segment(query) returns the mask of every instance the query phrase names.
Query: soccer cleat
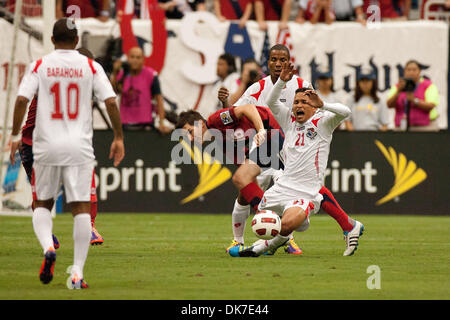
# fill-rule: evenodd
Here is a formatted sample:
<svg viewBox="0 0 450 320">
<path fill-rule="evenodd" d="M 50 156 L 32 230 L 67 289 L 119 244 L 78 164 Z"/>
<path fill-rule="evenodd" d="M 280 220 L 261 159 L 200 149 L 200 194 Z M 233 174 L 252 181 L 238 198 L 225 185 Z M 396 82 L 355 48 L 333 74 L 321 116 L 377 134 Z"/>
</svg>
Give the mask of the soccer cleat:
<svg viewBox="0 0 450 320">
<path fill-rule="evenodd" d="M 60 248 L 60 244 L 57 238 L 54 234 L 52 234 L 53 242 L 53 246 L 55 250 L 59 248 Z"/>
<path fill-rule="evenodd" d="M 92 230 L 90 244 L 93 245 L 101 245 L 103 244 L 104 240 L 100 234 L 98 232 L 95 227 L 92 227 Z"/>
<path fill-rule="evenodd" d="M 291 238 L 286 244 L 284 250 L 286 253 L 295 255 L 299 255 L 303 254 L 303 253 L 302 249 L 298 246 L 293 238 Z"/>
<path fill-rule="evenodd" d="M 231 247 L 229 251 L 227 252 L 233 257 L 258 257 L 259 255 L 257 254 L 252 250 L 254 246 L 248 246 L 246 247 L 242 245 L 237 246 Z"/>
<path fill-rule="evenodd" d="M 229 247 L 226 250 L 227 253 L 229 253 L 229 250 L 233 247 L 239 246 L 243 246 L 244 244 L 239 242 L 235 240 L 233 240 Z"/>
<path fill-rule="evenodd" d="M 72 289 L 85 289 L 89 288 L 88 284 L 83 280 L 85 279 L 80 279 L 77 274 L 74 274 L 72 277 Z"/>
<path fill-rule="evenodd" d="M 364 230 L 364 226 L 359 221 L 355 221 L 355 225 L 351 231 L 349 233 L 348 231 L 344 232 L 344 239 L 346 242 L 347 247 L 343 254 L 343 256 L 350 256 L 354 254 L 357 249 L 359 243 L 359 239 L 361 235 L 362 235 Z"/>
<path fill-rule="evenodd" d="M 56 253 L 54 249 L 55 248 L 51 248 L 45 253 L 44 258 L 44 259 L 39 275 L 40 281 L 44 284 L 48 284 L 53 279 L 55 260 L 56 262 Z"/>
</svg>

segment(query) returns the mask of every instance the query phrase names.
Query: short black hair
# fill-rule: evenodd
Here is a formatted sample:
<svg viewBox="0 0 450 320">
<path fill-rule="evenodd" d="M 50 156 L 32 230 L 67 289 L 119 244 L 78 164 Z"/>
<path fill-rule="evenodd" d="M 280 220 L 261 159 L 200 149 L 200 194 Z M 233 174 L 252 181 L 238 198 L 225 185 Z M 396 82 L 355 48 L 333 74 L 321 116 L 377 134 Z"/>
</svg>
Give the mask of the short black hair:
<svg viewBox="0 0 450 320">
<path fill-rule="evenodd" d="M 305 91 L 313 90 L 313 89 L 306 87 L 301 87 L 303 88 L 298 88 L 295 92 L 295 94 L 302 92 L 307 92 Z"/>
<path fill-rule="evenodd" d="M 178 129 L 183 128 L 186 124 L 193 125 L 197 121 L 202 121 L 206 122 L 206 121 L 200 113 L 196 111 L 192 110 L 188 110 L 188 111 L 181 112 L 178 118 L 176 125 L 176 129 Z"/>
<path fill-rule="evenodd" d="M 281 44 L 277 44 L 273 46 L 272 46 L 269 51 L 269 58 L 272 52 L 273 51 L 277 50 L 278 51 L 285 51 L 287 53 L 289 60 L 290 58 L 290 53 L 289 49 L 285 46 Z"/>
<path fill-rule="evenodd" d="M 87 49 L 83 47 L 81 47 L 77 49 L 78 52 L 83 55 L 87 57 L 92 60 L 94 60 L 94 54 L 93 56 L 92 52 Z"/>
<path fill-rule="evenodd" d="M 54 24 L 52 36 L 56 44 L 57 43 L 71 44 L 75 42 L 78 35 L 77 29 L 73 20 L 74 19 L 63 18 L 58 20 Z"/>
</svg>

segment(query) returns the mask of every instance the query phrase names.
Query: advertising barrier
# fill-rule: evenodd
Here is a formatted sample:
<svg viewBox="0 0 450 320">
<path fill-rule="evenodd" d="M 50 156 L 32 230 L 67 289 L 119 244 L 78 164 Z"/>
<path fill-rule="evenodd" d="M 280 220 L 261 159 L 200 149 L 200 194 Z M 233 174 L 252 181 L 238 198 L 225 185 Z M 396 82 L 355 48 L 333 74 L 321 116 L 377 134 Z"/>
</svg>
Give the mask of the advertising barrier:
<svg viewBox="0 0 450 320">
<path fill-rule="evenodd" d="M 410 133 L 336 132 L 332 142 L 325 184 L 332 191 L 344 210 L 349 213 L 442 215 L 450 213 L 447 201 L 450 155 L 448 147 L 450 133 Z M 116 169 L 108 157 L 112 134 L 108 131 L 96 131 L 94 138 L 95 149 L 98 165 L 96 169 L 99 212 L 210 213 L 231 213 L 237 192 L 230 178 L 237 167 L 233 165 L 224 165 L 213 159 L 205 148 L 201 150 L 186 143 L 181 145 L 167 137 L 161 137 L 157 132 L 125 132 L 126 155 L 122 164 Z M 177 164 L 170 155 L 174 152 L 183 153 L 185 157 L 193 159 L 192 164 Z"/>
</svg>

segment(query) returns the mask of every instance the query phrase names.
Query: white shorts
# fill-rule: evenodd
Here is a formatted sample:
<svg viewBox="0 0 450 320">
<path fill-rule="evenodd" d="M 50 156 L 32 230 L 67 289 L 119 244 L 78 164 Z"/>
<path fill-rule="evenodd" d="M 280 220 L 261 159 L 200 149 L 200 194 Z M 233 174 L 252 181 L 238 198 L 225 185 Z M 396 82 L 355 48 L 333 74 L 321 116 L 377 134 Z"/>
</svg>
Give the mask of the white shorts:
<svg viewBox="0 0 450 320">
<path fill-rule="evenodd" d="M 272 180 L 275 182 L 276 178 L 284 172 L 280 169 L 281 170 L 276 170 L 272 168 L 261 168 L 262 172 L 258 175 L 256 179 L 258 184 L 263 191 L 267 190 L 269 187 Z"/>
<path fill-rule="evenodd" d="M 90 202 L 92 198 L 92 185 L 95 189 L 94 168 L 94 163 L 85 164 L 77 166 L 49 166 L 41 165 L 35 162 L 33 166 L 32 182 L 33 200 L 47 200 L 52 199 L 56 201 L 61 185 L 64 185 L 65 195 L 67 203 L 74 202 Z"/>
<path fill-rule="evenodd" d="M 270 210 L 276 213 L 281 217 L 283 216 L 284 212 L 290 208 L 294 207 L 298 207 L 304 210 L 306 214 L 306 218 L 302 225 L 301 225 L 295 230 L 300 232 L 306 230 L 309 226 L 309 216 L 318 212 L 320 208 L 320 204 L 323 198 L 321 194 L 317 194 L 315 197 L 304 195 L 296 199 L 284 195 L 276 188 L 272 187 L 264 193 L 263 199 L 261 201 L 258 207 L 258 210 Z"/>
</svg>

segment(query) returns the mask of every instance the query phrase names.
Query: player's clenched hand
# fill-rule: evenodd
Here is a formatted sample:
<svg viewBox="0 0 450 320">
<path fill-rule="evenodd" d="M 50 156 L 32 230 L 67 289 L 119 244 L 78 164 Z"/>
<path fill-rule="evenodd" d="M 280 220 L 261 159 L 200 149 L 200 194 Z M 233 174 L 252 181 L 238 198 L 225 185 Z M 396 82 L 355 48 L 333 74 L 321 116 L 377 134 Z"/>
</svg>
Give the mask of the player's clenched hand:
<svg viewBox="0 0 450 320">
<path fill-rule="evenodd" d="M 228 98 L 229 96 L 229 92 L 227 88 L 223 87 L 221 87 L 218 92 L 218 98 L 221 102 L 225 102 Z"/>
<path fill-rule="evenodd" d="M 265 140 L 266 138 L 266 134 L 267 134 L 265 129 L 260 129 L 256 135 L 254 136 L 253 141 L 255 142 L 256 146 L 260 146 Z"/>
<path fill-rule="evenodd" d="M 10 157 L 10 161 L 13 166 L 15 163 L 15 155 L 18 150 L 19 150 L 21 143 L 21 141 L 17 141 L 15 142 L 11 142 Z"/>
<path fill-rule="evenodd" d="M 294 66 L 292 63 L 286 62 L 284 64 L 283 62 L 282 70 L 280 74 L 279 78 L 284 81 L 287 82 L 292 79 L 292 78 L 294 74 Z"/>
<path fill-rule="evenodd" d="M 306 91 L 305 94 L 308 98 L 309 101 L 307 103 L 311 106 L 315 108 L 319 108 L 323 107 L 324 104 L 320 97 L 318 95 L 316 91 L 311 89 Z"/>
<path fill-rule="evenodd" d="M 123 139 L 114 139 L 114 140 L 111 145 L 109 159 L 114 159 L 114 166 L 118 166 L 123 159 L 125 154 Z"/>
</svg>

